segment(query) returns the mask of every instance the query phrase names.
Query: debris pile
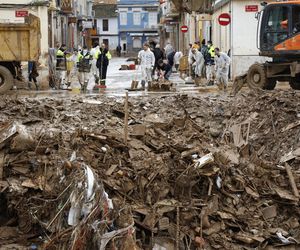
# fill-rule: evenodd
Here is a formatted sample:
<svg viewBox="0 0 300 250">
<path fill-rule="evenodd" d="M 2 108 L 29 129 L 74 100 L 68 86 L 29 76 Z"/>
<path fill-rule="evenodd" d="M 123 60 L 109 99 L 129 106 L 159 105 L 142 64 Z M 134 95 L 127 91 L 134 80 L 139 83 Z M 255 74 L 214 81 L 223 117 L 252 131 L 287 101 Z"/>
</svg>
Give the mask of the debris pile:
<svg viewBox="0 0 300 250">
<path fill-rule="evenodd" d="M 1 112 L 0 121 L 0 245 L 7 248 L 20 246 L 27 247 L 34 245 L 48 249 L 216 249 L 297 249 L 300 239 L 299 208 L 299 197 L 300 173 L 298 169 L 300 145 L 299 138 L 300 118 L 299 95 L 295 92 L 277 92 L 258 95 L 250 94 L 233 98 L 223 97 L 202 97 L 182 95 L 131 98 L 129 105 L 129 142 L 124 141 L 124 100 L 105 97 L 73 98 L 16 99 L 8 98 L 0 101 Z"/>
</svg>

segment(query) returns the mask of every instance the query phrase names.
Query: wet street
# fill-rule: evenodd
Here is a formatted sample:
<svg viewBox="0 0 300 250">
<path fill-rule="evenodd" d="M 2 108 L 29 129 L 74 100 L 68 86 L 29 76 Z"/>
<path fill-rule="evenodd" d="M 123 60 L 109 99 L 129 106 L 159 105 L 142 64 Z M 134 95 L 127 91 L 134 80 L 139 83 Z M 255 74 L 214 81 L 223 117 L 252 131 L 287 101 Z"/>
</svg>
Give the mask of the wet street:
<svg viewBox="0 0 300 250">
<path fill-rule="evenodd" d="M 108 67 L 106 89 L 101 89 L 99 92 L 89 91 L 84 96 L 95 96 L 99 95 L 114 96 L 124 96 L 126 91 L 129 90 L 129 96 L 137 96 L 170 95 L 178 93 L 182 93 L 196 95 L 200 94 L 205 96 L 209 95 L 216 96 L 220 96 L 224 97 L 228 95 L 218 91 L 217 86 L 197 86 L 194 84 L 187 84 L 179 77 L 179 73 L 176 72 L 171 74 L 170 80 L 173 84 L 173 88 L 172 91 L 144 91 L 140 90 L 130 91 L 131 83 L 134 80 L 141 81 L 141 71 L 138 65 L 135 70 L 120 70 L 121 65 L 129 65 L 135 63 L 132 61 L 126 61 L 129 59 L 121 57 L 122 58 L 112 58 Z M 69 96 L 81 94 L 71 88 L 67 90 L 59 90 L 45 89 L 49 86 L 45 81 L 43 89 L 38 91 L 32 90 L 30 91 L 23 88 L 11 91 L 7 94 L 35 97 L 33 96 L 46 96 L 50 95 L 61 96 Z M 275 89 L 288 89 L 290 88 L 288 83 L 278 83 Z M 88 89 L 93 89 L 93 77 L 89 83 Z M 231 93 L 232 81 L 229 84 L 227 93 Z M 27 79 L 26 73 L 28 69 L 24 68 L 24 77 Z M 244 86 L 243 91 L 249 91 L 248 87 Z M 42 74 L 47 76 L 48 72 L 44 71 Z M 24 86 L 26 86 L 25 82 Z"/>
<path fill-rule="evenodd" d="M 121 57 L 122 58 L 112 58 L 108 67 L 107 78 L 106 84 L 107 88 L 106 89 L 102 89 L 98 92 L 94 92 L 90 91 L 84 95 L 95 95 L 104 94 L 110 96 L 123 96 L 126 90 L 129 90 L 131 86 L 131 82 L 134 80 L 141 81 L 141 71 L 138 65 L 135 70 L 120 70 L 121 65 L 129 65 L 135 63 L 132 61 L 126 61 L 129 59 Z M 157 91 L 152 92 L 139 90 L 133 91 L 129 91 L 129 96 L 154 95 L 164 94 L 185 93 L 198 94 L 217 93 L 218 91 L 216 86 L 212 86 L 198 87 L 193 84 L 187 84 L 179 77 L 179 73 L 172 73 L 170 79 L 173 84 L 174 89 L 173 87 L 172 91 L 165 91 L 161 92 Z M 32 97 L 35 96 L 53 95 L 60 96 L 79 94 L 78 92 L 71 88 L 67 90 L 58 90 L 46 89 L 48 86 L 47 82 L 44 82 L 42 90 L 37 91 L 33 90 L 28 90 L 23 87 L 16 90 L 12 90 L 7 94 L 15 94 L 24 96 L 28 95 Z M 88 90 L 93 88 L 93 77 L 89 82 Z M 27 80 L 27 69 L 25 66 L 23 75 Z M 47 71 L 43 71 L 42 74 L 47 80 Z M 26 88 L 26 83 L 24 85 Z"/>
</svg>

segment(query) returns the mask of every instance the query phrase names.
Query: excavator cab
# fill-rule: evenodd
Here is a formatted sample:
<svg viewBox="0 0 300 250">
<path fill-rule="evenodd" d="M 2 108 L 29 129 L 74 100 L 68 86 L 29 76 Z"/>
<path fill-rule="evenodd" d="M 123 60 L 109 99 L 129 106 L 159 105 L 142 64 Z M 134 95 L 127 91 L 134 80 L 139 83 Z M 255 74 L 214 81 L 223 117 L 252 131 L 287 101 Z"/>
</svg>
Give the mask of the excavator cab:
<svg viewBox="0 0 300 250">
<path fill-rule="evenodd" d="M 256 63 L 250 66 L 247 75 L 247 82 L 249 87 L 255 89 L 265 89 L 270 90 L 274 89 L 278 81 L 289 82 L 290 86 L 294 89 L 300 90 L 300 0 L 294 0 L 290 1 L 276 2 L 266 5 L 263 11 L 258 15 L 259 23 L 258 27 L 259 29 L 258 35 L 259 47 L 259 55 L 271 58 L 272 60 L 265 61 L 264 63 Z"/>
<path fill-rule="evenodd" d="M 284 2 L 276 3 L 272 3 L 266 6 L 261 19 L 259 41 L 260 39 L 260 55 L 267 56 L 275 58 L 280 58 L 281 56 L 285 60 L 294 58 L 299 57 L 300 53 L 300 1 L 286 1 Z"/>
</svg>

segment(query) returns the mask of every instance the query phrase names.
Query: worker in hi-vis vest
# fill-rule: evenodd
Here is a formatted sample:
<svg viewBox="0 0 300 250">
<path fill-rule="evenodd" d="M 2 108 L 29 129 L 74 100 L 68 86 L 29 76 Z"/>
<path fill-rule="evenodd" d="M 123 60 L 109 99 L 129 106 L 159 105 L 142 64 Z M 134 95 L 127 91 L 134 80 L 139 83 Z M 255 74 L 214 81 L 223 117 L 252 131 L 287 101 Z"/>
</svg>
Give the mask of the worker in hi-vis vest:
<svg viewBox="0 0 300 250">
<path fill-rule="evenodd" d="M 82 51 L 77 55 L 78 76 L 78 77 L 82 92 L 84 92 L 87 90 L 87 86 L 90 79 L 90 75 L 92 59 L 92 56 L 89 51 L 87 47 L 88 46 L 84 46 Z"/>
<path fill-rule="evenodd" d="M 97 57 L 97 63 L 96 65 L 99 70 L 100 85 L 105 86 L 106 82 L 107 74 L 107 69 L 109 64 L 109 60 L 110 60 L 112 56 L 107 47 L 103 42 L 100 48 L 100 50 L 97 54 L 96 59 Z"/>
<path fill-rule="evenodd" d="M 215 73 L 215 49 L 212 43 L 212 41 L 208 41 L 208 53 L 209 57 L 207 61 L 206 68 L 206 70 L 208 85 L 214 85 Z"/>
<path fill-rule="evenodd" d="M 65 44 L 63 44 L 57 49 L 56 54 L 56 71 L 60 72 L 59 73 L 60 84 L 59 88 L 63 88 L 64 85 L 67 85 L 66 81 L 67 73 L 67 67 L 66 60 L 67 48 Z"/>
</svg>

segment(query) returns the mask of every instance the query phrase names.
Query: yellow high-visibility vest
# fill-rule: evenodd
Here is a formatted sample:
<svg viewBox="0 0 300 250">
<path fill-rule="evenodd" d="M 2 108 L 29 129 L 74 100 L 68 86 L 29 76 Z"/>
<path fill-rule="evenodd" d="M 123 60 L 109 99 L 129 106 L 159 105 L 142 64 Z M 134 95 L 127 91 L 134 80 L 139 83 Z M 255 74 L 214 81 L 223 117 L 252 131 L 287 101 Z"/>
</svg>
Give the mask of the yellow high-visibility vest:
<svg viewBox="0 0 300 250">
<path fill-rule="evenodd" d="M 64 57 L 64 52 L 62 50 L 58 49 L 56 53 L 56 56 L 59 57 Z"/>
<path fill-rule="evenodd" d="M 211 58 L 214 58 L 215 56 L 215 50 L 214 46 L 212 46 L 209 48 L 209 52 L 211 56 Z"/>
<path fill-rule="evenodd" d="M 100 54 L 101 54 L 101 51 L 97 51 L 95 54 L 94 58 L 97 59 L 98 59 Z M 106 54 L 107 59 L 110 60 L 112 57 L 111 53 L 108 51 Z"/>
</svg>

